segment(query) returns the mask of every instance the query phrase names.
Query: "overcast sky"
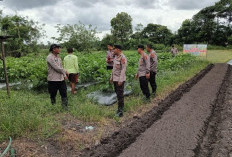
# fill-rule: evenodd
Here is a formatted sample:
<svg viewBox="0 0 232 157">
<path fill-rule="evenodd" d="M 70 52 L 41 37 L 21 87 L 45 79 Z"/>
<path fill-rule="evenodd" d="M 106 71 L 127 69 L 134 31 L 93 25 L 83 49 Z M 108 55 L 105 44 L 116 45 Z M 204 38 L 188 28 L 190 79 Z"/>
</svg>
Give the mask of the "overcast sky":
<svg viewBox="0 0 232 157">
<path fill-rule="evenodd" d="M 110 33 L 110 20 L 115 17 L 117 13 L 122 12 L 126 12 L 131 16 L 133 20 L 132 22 L 133 26 L 140 23 L 145 26 L 149 23 L 161 24 L 166 26 L 174 32 L 179 28 L 181 24 L 185 19 L 189 19 L 200 10 L 208 6 L 212 5 L 219 0 L 4 0 L 0 2 L 0 8 L 6 16 L 7 13 L 12 15 L 17 12 L 19 15 L 26 16 L 41 23 L 46 24 L 45 28 L 47 36 L 47 38 L 41 40 L 44 42 L 46 41 L 55 42 L 49 37 L 57 36 L 56 29 L 53 27 L 58 24 L 75 24 L 79 21 L 86 25 L 91 24 L 97 27 L 97 30 L 102 33 L 97 34 L 101 39 L 106 33 Z"/>
</svg>

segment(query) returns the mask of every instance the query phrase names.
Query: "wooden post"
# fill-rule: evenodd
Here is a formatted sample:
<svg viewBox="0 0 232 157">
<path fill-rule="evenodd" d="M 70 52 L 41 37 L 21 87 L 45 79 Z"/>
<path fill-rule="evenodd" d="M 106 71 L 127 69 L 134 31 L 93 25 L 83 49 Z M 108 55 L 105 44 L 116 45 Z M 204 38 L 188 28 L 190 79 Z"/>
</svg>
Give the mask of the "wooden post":
<svg viewBox="0 0 232 157">
<path fill-rule="evenodd" d="M 5 78 L 7 91 L 8 97 L 10 97 L 10 92 L 9 83 L 7 71 L 6 67 L 5 56 L 4 44 L 4 40 L 1 40 L 2 52 L 2 56 L 3 66 Z"/>
</svg>

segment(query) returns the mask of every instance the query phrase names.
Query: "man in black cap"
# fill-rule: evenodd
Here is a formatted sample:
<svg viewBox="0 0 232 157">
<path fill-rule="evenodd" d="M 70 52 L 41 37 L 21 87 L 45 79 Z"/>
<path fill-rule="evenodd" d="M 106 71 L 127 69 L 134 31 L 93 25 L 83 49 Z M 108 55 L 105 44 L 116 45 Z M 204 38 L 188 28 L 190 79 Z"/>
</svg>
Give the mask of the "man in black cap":
<svg viewBox="0 0 232 157">
<path fill-rule="evenodd" d="M 123 116 L 124 100 L 124 86 L 126 79 L 126 72 L 127 60 L 125 56 L 122 52 L 122 47 L 119 45 L 114 45 L 114 53 L 115 55 L 114 64 L 110 80 L 111 85 L 113 82 L 114 84 L 114 88 L 117 95 L 118 103 L 118 109 L 116 115 L 116 116 L 121 117 Z"/>
<path fill-rule="evenodd" d="M 148 80 L 150 77 L 150 61 L 149 57 L 144 51 L 144 45 L 138 45 L 137 50 L 138 54 L 140 54 L 140 56 L 141 56 L 139 60 L 138 71 L 136 75 L 136 79 L 139 78 L 140 86 L 141 89 L 143 93 L 146 97 L 147 100 L 151 99 L 150 98 L 150 93 L 148 85 Z"/>
<path fill-rule="evenodd" d="M 56 102 L 56 97 L 58 89 L 61 96 L 62 103 L 62 107 L 66 110 L 67 110 L 68 101 L 67 94 L 67 89 L 65 81 L 67 78 L 68 73 L 63 69 L 61 58 L 58 56 L 60 52 L 60 46 L 56 44 L 52 44 L 49 49 L 50 53 L 47 57 L 47 61 L 48 77 L 47 76 L 48 84 L 48 90 L 50 94 L 50 99 L 53 106 Z"/>
</svg>

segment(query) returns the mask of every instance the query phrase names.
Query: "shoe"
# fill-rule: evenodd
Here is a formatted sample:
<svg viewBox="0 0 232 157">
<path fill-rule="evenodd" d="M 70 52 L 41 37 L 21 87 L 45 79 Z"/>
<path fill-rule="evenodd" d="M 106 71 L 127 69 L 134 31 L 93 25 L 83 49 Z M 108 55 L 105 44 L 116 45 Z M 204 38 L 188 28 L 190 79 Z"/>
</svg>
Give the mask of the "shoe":
<svg viewBox="0 0 232 157">
<path fill-rule="evenodd" d="M 62 98 L 62 105 L 63 109 L 67 111 L 68 109 L 68 99 L 66 98 Z"/>
<path fill-rule="evenodd" d="M 66 106 L 62 106 L 65 111 L 68 111 L 68 107 Z"/>
<path fill-rule="evenodd" d="M 56 99 L 51 99 L 51 104 L 54 105 L 56 104 Z"/>
<path fill-rule="evenodd" d="M 115 116 L 118 117 L 123 117 L 123 112 L 121 111 L 119 112 L 117 112 Z"/>
<path fill-rule="evenodd" d="M 144 97 L 143 100 L 145 103 L 149 103 L 151 101 L 150 98 L 151 97 Z"/>
</svg>

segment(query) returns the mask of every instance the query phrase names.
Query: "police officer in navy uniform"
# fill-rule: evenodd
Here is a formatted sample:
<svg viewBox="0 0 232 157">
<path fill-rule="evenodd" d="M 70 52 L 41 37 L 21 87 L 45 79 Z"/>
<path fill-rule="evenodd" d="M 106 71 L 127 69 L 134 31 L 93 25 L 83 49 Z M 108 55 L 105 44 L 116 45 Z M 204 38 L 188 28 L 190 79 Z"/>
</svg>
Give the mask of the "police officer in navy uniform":
<svg viewBox="0 0 232 157">
<path fill-rule="evenodd" d="M 122 52 L 122 46 L 120 45 L 114 45 L 114 53 L 115 55 L 114 64 L 110 80 L 111 85 L 112 83 L 114 84 L 114 88 L 117 95 L 118 103 L 118 109 L 116 115 L 120 117 L 124 116 L 123 115 L 124 101 L 124 86 L 126 79 L 126 72 L 127 60 L 125 56 Z"/>
</svg>

